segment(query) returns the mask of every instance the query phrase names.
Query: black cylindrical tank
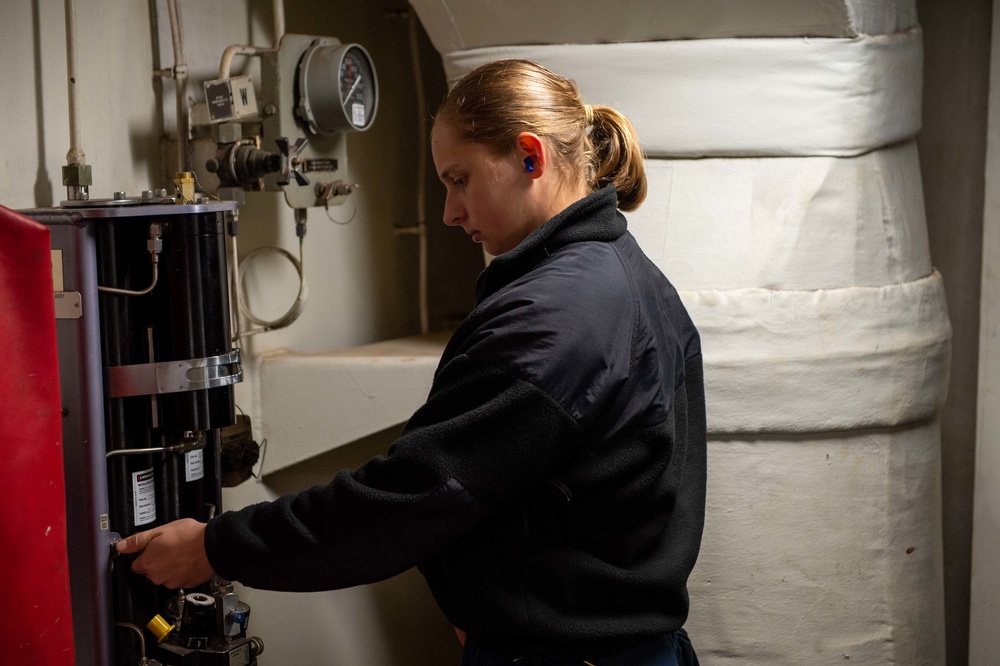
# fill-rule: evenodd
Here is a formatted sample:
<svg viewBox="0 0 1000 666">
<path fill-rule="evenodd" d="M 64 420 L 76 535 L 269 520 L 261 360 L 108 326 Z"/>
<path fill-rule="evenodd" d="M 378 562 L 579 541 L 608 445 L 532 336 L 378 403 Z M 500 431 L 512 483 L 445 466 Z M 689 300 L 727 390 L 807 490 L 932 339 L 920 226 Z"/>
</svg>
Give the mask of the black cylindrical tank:
<svg viewBox="0 0 1000 666">
<path fill-rule="evenodd" d="M 233 388 L 240 363 L 232 355 L 224 216 L 235 204 L 221 203 L 203 204 L 135 206 L 84 209 L 96 226 L 103 363 L 107 371 L 105 413 L 109 453 L 108 466 L 111 530 L 125 536 L 182 518 L 205 521 L 221 508 L 220 429 L 235 423 Z M 142 627 L 163 608 L 173 592 L 153 585 L 130 571 L 130 561 L 119 560 L 113 574 L 115 619 Z M 128 655 L 135 654 L 132 632 L 117 632 L 118 665 L 128 664 Z M 127 454 L 128 449 L 165 449 L 146 453 Z M 119 293 L 109 289 L 148 293 Z"/>
</svg>

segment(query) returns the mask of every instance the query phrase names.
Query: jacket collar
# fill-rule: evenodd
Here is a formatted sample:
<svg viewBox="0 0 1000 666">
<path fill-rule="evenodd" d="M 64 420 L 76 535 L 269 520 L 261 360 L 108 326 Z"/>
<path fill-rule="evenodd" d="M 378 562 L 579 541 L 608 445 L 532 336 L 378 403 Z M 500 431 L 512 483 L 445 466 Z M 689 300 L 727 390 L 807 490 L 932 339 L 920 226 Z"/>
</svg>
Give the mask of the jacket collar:
<svg viewBox="0 0 1000 666">
<path fill-rule="evenodd" d="M 613 186 L 607 185 L 572 204 L 537 228 L 513 249 L 494 258 L 477 280 L 476 291 L 477 304 L 490 295 L 525 274 L 550 254 L 569 244 L 584 241 L 613 241 L 625 233 L 627 227 L 625 218 L 617 211 L 617 194 Z"/>
</svg>

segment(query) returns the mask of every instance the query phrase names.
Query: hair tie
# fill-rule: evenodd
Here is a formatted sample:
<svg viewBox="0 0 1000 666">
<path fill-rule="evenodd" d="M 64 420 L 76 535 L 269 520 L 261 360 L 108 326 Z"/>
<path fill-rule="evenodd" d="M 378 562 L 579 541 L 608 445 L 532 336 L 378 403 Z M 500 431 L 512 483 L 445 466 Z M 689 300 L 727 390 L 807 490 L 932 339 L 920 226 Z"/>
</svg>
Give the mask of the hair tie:
<svg viewBox="0 0 1000 666">
<path fill-rule="evenodd" d="M 586 124 L 588 127 L 593 125 L 594 117 L 593 111 L 593 107 L 588 104 L 584 104 L 583 106 L 585 114 Z"/>
</svg>

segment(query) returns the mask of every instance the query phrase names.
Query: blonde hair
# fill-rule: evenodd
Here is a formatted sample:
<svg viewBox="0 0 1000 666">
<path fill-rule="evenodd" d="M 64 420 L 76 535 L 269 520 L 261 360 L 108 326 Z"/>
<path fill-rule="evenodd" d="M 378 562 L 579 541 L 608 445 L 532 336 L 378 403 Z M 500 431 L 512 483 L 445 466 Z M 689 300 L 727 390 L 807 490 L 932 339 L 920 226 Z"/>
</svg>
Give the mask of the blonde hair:
<svg viewBox="0 0 1000 666">
<path fill-rule="evenodd" d="M 474 69 L 462 78 L 444 99 L 435 117 L 435 123 L 447 124 L 456 129 L 464 140 L 484 145 L 499 156 L 514 151 L 517 135 L 526 131 L 537 134 L 552 147 L 557 168 L 567 171 L 570 176 L 582 178 L 592 191 L 612 183 L 618 195 L 618 208 L 626 212 L 637 209 L 646 196 L 646 178 L 642 154 L 636 132 L 626 117 L 611 107 L 584 105 L 574 82 L 558 75 L 532 61 L 512 59 L 491 62 Z"/>
</svg>

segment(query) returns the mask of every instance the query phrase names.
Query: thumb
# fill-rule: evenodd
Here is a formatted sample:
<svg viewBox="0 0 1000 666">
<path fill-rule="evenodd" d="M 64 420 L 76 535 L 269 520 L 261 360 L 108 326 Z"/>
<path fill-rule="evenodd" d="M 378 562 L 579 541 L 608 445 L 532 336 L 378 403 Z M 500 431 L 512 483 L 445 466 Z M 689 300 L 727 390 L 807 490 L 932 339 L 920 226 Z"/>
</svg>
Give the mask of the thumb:
<svg viewBox="0 0 1000 666">
<path fill-rule="evenodd" d="M 115 547 L 118 552 L 124 554 L 136 553 L 142 551 L 157 534 L 154 529 L 134 534 L 116 543 Z"/>
</svg>

